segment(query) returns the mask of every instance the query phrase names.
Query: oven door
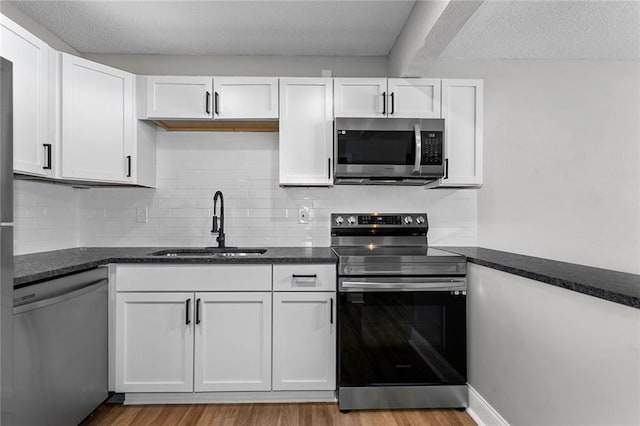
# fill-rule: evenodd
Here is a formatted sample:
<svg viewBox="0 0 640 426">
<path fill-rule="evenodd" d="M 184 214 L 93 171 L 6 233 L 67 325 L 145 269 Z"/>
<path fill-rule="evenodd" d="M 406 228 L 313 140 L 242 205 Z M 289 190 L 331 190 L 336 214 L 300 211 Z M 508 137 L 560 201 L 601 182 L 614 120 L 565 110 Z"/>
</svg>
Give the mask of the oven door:
<svg viewBox="0 0 640 426">
<path fill-rule="evenodd" d="M 451 385 L 465 385 L 467 376 L 466 359 L 466 283 L 465 278 L 381 278 L 340 278 L 339 312 L 339 387 Z"/>
</svg>

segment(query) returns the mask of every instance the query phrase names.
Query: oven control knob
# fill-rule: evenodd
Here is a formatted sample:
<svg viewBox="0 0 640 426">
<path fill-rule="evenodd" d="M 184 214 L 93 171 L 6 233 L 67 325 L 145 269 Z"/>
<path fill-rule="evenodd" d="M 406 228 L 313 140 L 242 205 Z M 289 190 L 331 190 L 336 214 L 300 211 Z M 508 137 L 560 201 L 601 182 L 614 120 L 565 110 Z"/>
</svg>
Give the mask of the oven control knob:
<svg viewBox="0 0 640 426">
<path fill-rule="evenodd" d="M 356 218 L 354 216 L 350 216 L 347 220 L 347 221 L 349 225 L 353 225 L 356 224 Z"/>
<path fill-rule="evenodd" d="M 337 216 L 339 217 L 336 217 L 335 222 L 338 226 L 339 225 L 343 224 L 344 220 L 342 216 Z"/>
<path fill-rule="evenodd" d="M 421 224 L 425 222 L 425 218 L 423 216 L 420 216 L 416 217 L 416 222 L 417 224 Z"/>
<path fill-rule="evenodd" d="M 408 225 L 412 223 L 413 223 L 413 218 L 411 216 L 408 216 L 404 217 L 404 223 Z"/>
</svg>

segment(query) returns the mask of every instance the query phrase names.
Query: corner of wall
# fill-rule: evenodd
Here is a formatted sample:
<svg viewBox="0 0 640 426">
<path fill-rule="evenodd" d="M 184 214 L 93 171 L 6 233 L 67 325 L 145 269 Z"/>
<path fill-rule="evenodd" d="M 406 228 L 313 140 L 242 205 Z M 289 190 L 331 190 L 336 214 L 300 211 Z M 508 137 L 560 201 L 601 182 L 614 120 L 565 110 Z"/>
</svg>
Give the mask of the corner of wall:
<svg viewBox="0 0 640 426">
<path fill-rule="evenodd" d="M 56 50 L 79 56 L 83 56 L 78 51 L 52 32 L 45 28 L 40 24 L 29 17 L 9 2 L 0 0 L 0 12 L 45 42 L 51 47 Z"/>
</svg>

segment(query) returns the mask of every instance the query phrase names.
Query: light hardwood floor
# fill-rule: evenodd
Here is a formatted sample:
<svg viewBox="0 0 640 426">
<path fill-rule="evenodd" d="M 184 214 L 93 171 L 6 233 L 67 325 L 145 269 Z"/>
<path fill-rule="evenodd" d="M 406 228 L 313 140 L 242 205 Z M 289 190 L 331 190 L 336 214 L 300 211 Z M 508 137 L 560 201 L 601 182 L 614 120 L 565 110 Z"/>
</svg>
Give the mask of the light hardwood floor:
<svg viewBox="0 0 640 426">
<path fill-rule="evenodd" d="M 355 411 L 346 414 L 340 413 L 336 403 L 275 404 L 209 404 L 187 405 L 125 405 L 106 404 L 100 407 L 93 416 L 85 421 L 81 426 L 114 425 L 165 425 L 169 426 L 182 425 L 250 426 L 254 425 L 267 426 L 323 426 L 327 425 L 344 426 L 407 426 L 411 425 L 456 426 L 476 425 L 468 414 L 451 409 L 399 410 Z"/>
</svg>

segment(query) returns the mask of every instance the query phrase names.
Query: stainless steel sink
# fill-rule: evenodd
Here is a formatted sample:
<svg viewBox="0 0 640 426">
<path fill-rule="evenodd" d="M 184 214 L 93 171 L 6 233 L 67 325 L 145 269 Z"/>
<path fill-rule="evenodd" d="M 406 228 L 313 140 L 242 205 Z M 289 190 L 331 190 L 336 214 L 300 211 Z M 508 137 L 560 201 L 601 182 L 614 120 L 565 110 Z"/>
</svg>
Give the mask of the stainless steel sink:
<svg viewBox="0 0 640 426">
<path fill-rule="evenodd" d="M 263 255 L 267 249 L 238 248 L 222 248 L 212 247 L 210 248 L 204 248 L 200 249 L 196 248 L 180 249 L 168 249 L 149 253 L 150 256 L 169 257 L 255 257 Z"/>
</svg>

